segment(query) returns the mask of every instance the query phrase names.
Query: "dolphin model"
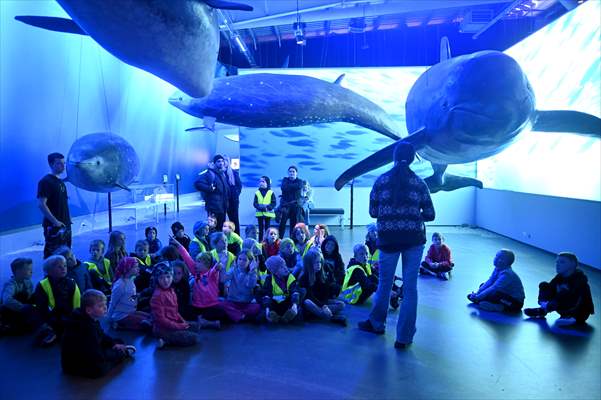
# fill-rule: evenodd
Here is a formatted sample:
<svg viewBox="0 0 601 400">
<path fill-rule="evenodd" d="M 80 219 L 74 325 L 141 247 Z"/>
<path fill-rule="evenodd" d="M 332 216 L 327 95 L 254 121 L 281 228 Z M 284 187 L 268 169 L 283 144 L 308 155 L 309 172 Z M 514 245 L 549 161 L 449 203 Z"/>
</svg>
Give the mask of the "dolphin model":
<svg viewBox="0 0 601 400">
<path fill-rule="evenodd" d="M 131 190 L 126 186 L 131 183 L 139 172 L 139 159 L 133 147 L 120 136 L 109 133 L 94 133 L 83 136 L 75 141 L 69 151 L 66 162 L 67 180 L 76 186 L 92 192 L 112 192 L 122 189 Z"/>
<path fill-rule="evenodd" d="M 280 74 L 258 73 L 214 79 L 214 90 L 205 98 L 192 98 L 181 93 L 176 93 L 169 99 L 169 103 L 187 113 L 200 118 L 212 119 L 216 122 L 247 127 L 290 127 L 332 122 L 349 122 L 373 130 L 395 140 L 400 138 L 401 127 L 378 105 L 339 84 L 345 75 L 343 74 L 333 83 L 307 76 Z"/>
<path fill-rule="evenodd" d="M 252 10 L 251 6 L 216 0 L 155 0 L 151 1 L 129 0 L 56 0 L 72 19 L 37 16 L 16 16 L 15 19 L 28 24 L 50 30 L 91 36 L 97 43 L 121 61 L 149 72 L 170 83 L 191 96 L 198 97 L 206 96 L 211 90 L 218 55 L 220 34 L 214 8 L 245 10 Z"/>
<path fill-rule="evenodd" d="M 482 51 L 445 60 L 431 67 L 421 75 L 410 90 L 406 103 L 406 122 L 409 135 L 402 139 L 411 143 L 421 157 L 431 162 L 434 174 L 425 179 L 432 193 L 440 190 L 449 191 L 468 186 L 482 187 L 482 182 L 477 179 L 445 174 L 448 165 L 466 163 L 486 158 L 501 152 L 515 140 L 525 130 L 556 132 L 567 132 L 597 138 L 601 138 L 601 118 L 588 114 L 569 110 L 543 111 L 536 110 L 534 93 L 526 76 L 517 62 L 506 54 L 496 51 Z M 347 169 L 334 183 L 338 191 L 350 180 L 393 161 L 395 142 Z"/>
</svg>

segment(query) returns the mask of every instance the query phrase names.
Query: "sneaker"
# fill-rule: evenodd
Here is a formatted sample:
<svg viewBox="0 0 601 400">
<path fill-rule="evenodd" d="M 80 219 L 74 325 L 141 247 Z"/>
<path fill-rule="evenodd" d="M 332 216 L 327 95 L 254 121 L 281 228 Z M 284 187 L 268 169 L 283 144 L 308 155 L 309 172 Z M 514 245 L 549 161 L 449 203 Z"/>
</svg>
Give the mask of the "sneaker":
<svg viewBox="0 0 601 400">
<path fill-rule="evenodd" d="M 440 279 L 445 281 L 449 280 L 449 278 L 446 272 L 440 272 L 442 273 L 438 273 L 437 275 Z"/>
<path fill-rule="evenodd" d="M 126 345 L 126 352 L 128 356 L 128 357 L 132 358 L 136 351 L 136 347 L 132 345 Z M 162 339 L 159 339 L 159 341 L 162 341 Z M 164 347 L 164 343 L 163 341 L 163 345 Z"/>
<path fill-rule="evenodd" d="M 360 330 L 376 334 L 381 335 L 385 333 L 384 329 L 380 330 L 375 329 L 372 324 L 370 320 L 368 319 L 369 320 L 361 321 L 358 323 L 358 327 Z"/>
<path fill-rule="evenodd" d="M 402 343 L 398 341 L 395 341 L 394 346 L 395 349 L 403 350 L 408 348 L 412 343 Z"/>
<path fill-rule="evenodd" d="M 157 349 L 162 349 L 164 348 L 166 344 L 164 340 L 161 338 L 159 338 L 157 342 Z"/>
<path fill-rule="evenodd" d="M 346 327 L 347 325 L 347 321 L 346 317 L 339 315 L 335 315 L 330 318 L 330 320 L 331 322 L 341 326 Z"/>
<path fill-rule="evenodd" d="M 297 311 L 292 308 L 289 308 L 284 314 L 281 319 L 284 322 L 289 322 L 293 320 L 297 315 L 298 314 Z"/>
<path fill-rule="evenodd" d="M 560 326 L 566 326 L 575 325 L 576 323 L 577 322 L 575 318 L 567 317 L 561 317 L 555 321 L 555 325 Z"/>
<path fill-rule="evenodd" d="M 484 301 L 483 301 L 479 303 L 478 304 L 478 308 L 482 309 L 480 310 L 495 312 L 500 312 L 504 311 L 504 306 L 501 304 Z"/>
<path fill-rule="evenodd" d="M 280 316 L 274 311 L 270 311 L 267 316 L 267 320 L 272 323 L 278 323 L 280 320 Z"/>
<path fill-rule="evenodd" d="M 45 335 L 41 341 L 42 346 L 49 346 L 56 342 L 57 338 L 57 336 L 52 330 Z"/>
<path fill-rule="evenodd" d="M 398 294 L 394 293 L 393 293 L 390 298 L 390 307 L 395 310 L 397 310 L 399 307 L 399 298 Z"/>
<path fill-rule="evenodd" d="M 546 312 L 543 308 L 539 307 L 535 308 L 528 308 L 524 309 L 524 315 L 525 313 L 528 317 L 535 318 L 543 318 L 545 317 L 547 313 Z"/>
</svg>

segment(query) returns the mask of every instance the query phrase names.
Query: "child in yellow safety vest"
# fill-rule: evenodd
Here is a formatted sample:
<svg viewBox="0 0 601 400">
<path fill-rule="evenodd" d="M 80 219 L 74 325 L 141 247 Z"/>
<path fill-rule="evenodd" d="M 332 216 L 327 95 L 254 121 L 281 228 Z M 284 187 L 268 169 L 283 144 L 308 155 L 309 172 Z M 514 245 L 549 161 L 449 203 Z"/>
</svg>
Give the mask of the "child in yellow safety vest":
<svg viewBox="0 0 601 400">
<path fill-rule="evenodd" d="M 353 247 L 354 256 L 349 262 L 345 275 L 342 287 L 341 294 L 344 301 L 350 304 L 362 304 L 377 290 L 378 284 L 378 279 L 371 269 L 368 263 L 368 249 L 366 245 L 362 244 L 358 244 Z"/>
<path fill-rule="evenodd" d="M 37 340 L 40 345 L 49 345 L 55 342 L 57 337 L 61 335 L 64 329 L 64 325 L 63 320 L 70 315 L 73 310 L 80 307 L 80 299 L 81 295 L 78 287 L 73 279 L 67 277 L 67 269 L 65 256 L 57 255 L 53 255 L 44 260 L 44 270 L 46 277 L 39 282 L 35 289 L 34 296 L 37 311 L 43 324 L 37 336 Z"/>
<path fill-rule="evenodd" d="M 236 226 L 232 221 L 224 221 L 222 228 L 222 232 L 225 234 L 227 242 L 227 247 L 228 251 L 237 256 L 240 252 L 242 245 L 242 240 L 240 236 L 235 232 Z"/>
<path fill-rule="evenodd" d="M 259 186 L 254 196 L 253 205 L 256 211 L 255 216 L 257 217 L 259 229 L 258 230 L 259 236 L 257 241 L 262 242 L 265 231 L 269 228 L 271 219 L 275 219 L 274 209 L 276 208 L 276 197 L 274 193 L 271 189 L 271 182 L 270 178 L 266 176 L 262 176 L 259 180 Z"/>
<path fill-rule="evenodd" d="M 107 258 L 104 257 L 105 244 L 103 240 L 97 239 L 91 241 L 89 246 L 90 260 L 83 263 L 87 266 L 92 283 L 93 288 L 102 292 L 107 296 L 110 296 L 111 288 L 113 280 L 113 273 L 110 262 Z"/>
<path fill-rule="evenodd" d="M 299 319 L 301 295 L 296 279 L 289 271 L 283 258 L 278 255 L 269 257 L 266 261 L 267 268 L 270 272 L 265 281 L 262 292 L 262 302 L 264 310 L 264 314 L 268 322 L 275 323 L 289 323 Z"/>
</svg>

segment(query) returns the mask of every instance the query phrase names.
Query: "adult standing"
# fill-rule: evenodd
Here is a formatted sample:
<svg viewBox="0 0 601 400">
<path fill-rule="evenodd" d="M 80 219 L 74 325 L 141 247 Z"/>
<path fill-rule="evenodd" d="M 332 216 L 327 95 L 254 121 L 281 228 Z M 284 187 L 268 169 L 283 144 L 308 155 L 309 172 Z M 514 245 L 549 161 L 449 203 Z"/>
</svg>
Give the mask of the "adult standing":
<svg viewBox="0 0 601 400">
<path fill-rule="evenodd" d="M 279 230 L 281 237 L 284 237 L 287 219 L 290 219 L 290 237 L 292 237 L 292 232 L 302 212 L 302 198 L 301 193 L 304 185 L 304 181 L 298 178 L 298 170 L 296 166 L 293 165 L 288 168 L 288 177 L 283 178 L 281 186 L 281 195 L 280 208 L 281 214 L 279 226 Z"/>
<path fill-rule="evenodd" d="M 223 225 L 228 207 L 229 189 L 225 174 L 225 160 L 222 155 L 218 154 L 213 158 L 213 166 L 209 166 L 206 171 L 202 172 L 195 182 L 195 188 L 200 191 L 205 202 L 205 209 L 207 213 L 207 218 L 213 215 L 216 220 L 216 226 L 220 229 Z"/>
<path fill-rule="evenodd" d="M 68 203 L 68 196 L 66 186 L 60 176 L 65 170 L 65 157 L 59 153 L 50 153 L 47 158 L 51 172 L 43 177 L 38 183 L 37 193 L 38 205 L 44 217 L 42 225 L 43 226 L 45 242 L 44 251 L 44 259 L 48 258 L 57 249 L 63 245 L 71 247 L 72 236 L 71 233 L 71 221 Z"/>
<path fill-rule="evenodd" d="M 224 156 L 226 167 L 225 171 L 226 179 L 229 189 L 229 194 L 227 212 L 228 219 L 235 224 L 235 232 L 240 236 L 239 209 L 239 199 L 242 187 L 239 172 L 231 167 L 231 158 L 228 156 Z"/>
<path fill-rule="evenodd" d="M 394 149 L 394 167 L 377 179 L 370 194 L 369 210 L 371 217 L 376 218 L 378 231 L 377 246 L 380 252 L 379 282 L 369 319 L 358 323 L 359 329 L 378 334 L 384 333 L 390 294 L 395 272 L 399 258 L 402 254 L 403 299 L 398 318 L 395 348 L 403 349 L 412 343 L 416 328 L 417 298 L 417 276 L 426 241 L 425 222 L 434 220 L 435 212 L 426 183 L 409 168 L 415 157 L 415 150 L 409 142 L 400 141 Z"/>
</svg>

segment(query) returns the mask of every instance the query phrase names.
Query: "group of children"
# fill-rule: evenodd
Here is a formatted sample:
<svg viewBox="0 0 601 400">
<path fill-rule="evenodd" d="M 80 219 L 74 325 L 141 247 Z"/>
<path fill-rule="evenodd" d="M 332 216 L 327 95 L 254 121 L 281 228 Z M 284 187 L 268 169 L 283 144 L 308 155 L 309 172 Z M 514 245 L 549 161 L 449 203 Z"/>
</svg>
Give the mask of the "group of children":
<svg viewBox="0 0 601 400">
<path fill-rule="evenodd" d="M 278 229 L 267 225 L 262 240 L 258 242 L 259 230 L 252 225 L 246 227 L 244 240 L 236 234 L 232 222 L 226 221 L 219 231 L 214 217 L 195 223 L 191 239 L 180 222 L 173 223 L 168 245 L 163 246 L 154 227 L 145 229 L 146 240 L 136 241 L 134 253 L 128 254 L 125 248 L 126 238 L 122 232 L 112 231 L 106 249 L 102 239 L 90 242 L 88 261 L 80 262 L 69 247 L 60 248 L 43 262 L 45 276 L 34 289 L 32 281 L 32 259 L 18 258 L 11 263 L 13 276 L 3 287 L 0 326 L 1 332 L 16 334 L 35 332 L 37 344 L 50 345 L 62 336 L 62 364 L 64 372 L 89 376 L 100 376 L 135 352 L 135 348 L 108 336 L 102 331 L 99 322 L 106 314 L 113 330 L 136 330 L 150 333 L 156 337 L 159 349 L 165 346 L 190 346 L 198 342 L 200 329 L 220 329 L 223 322 L 286 323 L 315 319 L 346 326 L 346 319 L 343 314 L 345 304 L 362 304 L 375 292 L 378 286 L 379 251 L 376 246 L 377 232 L 375 224 L 369 224 L 365 242 L 353 246 L 353 256 L 346 267 L 337 240 L 323 224 L 315 225 L 312 236 L 304 223 L 295 224 L 291 238 L 280 239 Z M 572 318 L 574 322 L 583 323 L 594 310 L 586 276 L 577 268 L 578 262 L 572 253 L 560 253 L 557 258 L 557 276 L 550 282 L 540 284 L 539 307 L 524 310 L 529 317 L 543 317 L 555 310 L 564 319 Z M 483 309 L 493 311 L 518 311 L 523 307 L 524 289 L 518 276 L 511 268 L 515 257 L 510 250 L 501 250 L 494 259 L 495 268 L 490 278 L 467 297 Z M 450 251 L 441 234 L 433 233 L 431 245 L 420 269 L 423 274 L 431 274 L 447 280 L 454 266 Z M 402 300 L 402 279 L 395 278 L 389 305 L 396 310 Z"/>
</svg>

